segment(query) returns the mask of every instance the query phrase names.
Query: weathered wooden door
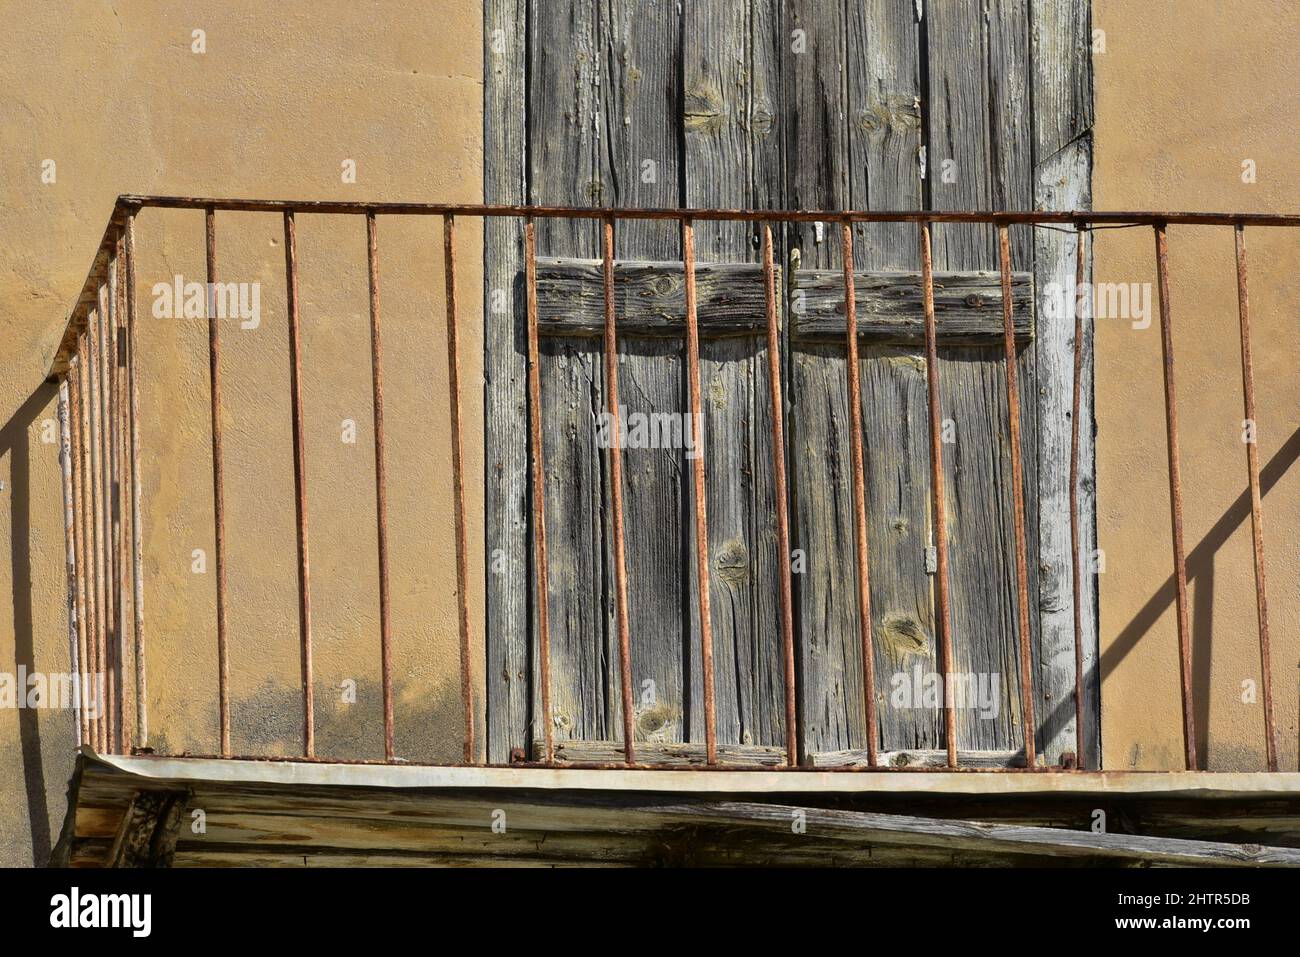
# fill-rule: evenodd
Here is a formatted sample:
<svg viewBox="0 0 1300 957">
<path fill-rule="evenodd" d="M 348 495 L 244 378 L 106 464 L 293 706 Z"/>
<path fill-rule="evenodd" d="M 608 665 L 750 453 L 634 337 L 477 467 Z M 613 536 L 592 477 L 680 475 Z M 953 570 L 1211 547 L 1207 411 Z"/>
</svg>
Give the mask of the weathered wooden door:
<svg viewBox="0 0 1300 957">
<path fill-rule="evenodd" d="M 864 0 L 846 4 L 793 0 L 558 0 L 544 4 L 486 0 L 486 201 L 587 206 L 912 210 L 1086 208 L 1089 204 L 1091 101 L 1087 2 L 1053 0 Z M 802 223 L 779 229 L 790 502 L 775 502 L 757 224 L 697 223 L 711 598 L 720 747 L 729 760 L 780 761 L 785 745 L 778 563 L 794 562 L 800 755 L 807 764 L 857 763 L 867 740 L 855 583 L 839 224 Z M 621 729 L 607 462 L 598 438 L 605 391 L 600 324 L 599 225 L 587 220 L 538 220 L 553 712 L 539 715 L 530 515 L 521 224 L 495 220 L 487 228 L 488 759 L 502 761 L 533 744 L 548 719 L 564 757 L 617 759 Z M 1014 543 L 995 233 L 991 226 L 936 226 L 934 247 L 939 296 L 949 296 L 939 329 L 955 670 L 976 682 L 984 697 L 958 714 L 958 747 L 991 762 L 1012 762 L 1021 740 Z M 904 761 L 944 748 L 942 711 L 910 696 L 937 667 L 924 353 L 917 337 L 918 230 L 914 224 L 857 224 L 853 230 L 859 306 L 872 610 L 879 748 Z M 1051 302 L 1073 279 L 1074 237 L 1020 226 L 1013 232 L 1032 606 L 1034 696 L 1039 749 L 1053 763 L 1074 746 L 1073 600 L 1070 573 L 1068 461 L 1072 331 Z M 648 761 L 703 738 L 689 449 L 658 446 L 624 450 L 624 490 L 636 737 Z M 655 417 L 687 410 L 680 314 L 681 238 L 674 222 L 625 221 L 615 236 L 620 292 L 619 388 L 627 416 Z M 775 508 L 790 509 L 793 556 L 776 553 Z M 1082 595 L 1088 666 L 1095 656 L 1092 585 Z M 1089 743 L 1097 744 L 1095 694 L 1089 670 Z M 1091 476 L 1091 429 L 1085 429 L 1084 476 Z M 1090 362 L 1084 392 L 1091 422 Z"/>
</svg>

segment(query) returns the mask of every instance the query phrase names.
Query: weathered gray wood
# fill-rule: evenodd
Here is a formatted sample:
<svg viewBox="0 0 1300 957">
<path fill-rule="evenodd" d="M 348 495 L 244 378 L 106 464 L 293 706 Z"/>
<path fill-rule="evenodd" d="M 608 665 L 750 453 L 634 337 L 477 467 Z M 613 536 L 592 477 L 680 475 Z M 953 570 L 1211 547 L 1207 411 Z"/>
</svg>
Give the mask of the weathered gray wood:
<svg viewBox="0 0 1300 957">
<path fill-rule="evenodd" d="M 171 866 L 177 840 L 181 817 L 188 800 L 188 793 L 183 791 L 141 790 L 133 794 L 121 816 L 105 862 L 105 866 L 120 868 L 162 867 Z"/>
<path fill-rule="evenodd" d="M 942 768 L 947 766 L 947 754 L 945 750 L 916 750 L 880 751 L 877 755 L 878 764 L 883 767 L 908 768 Z M 1023 751 L 958 751 L 958 763 L 960 767 L 977 767 L 992 768 L 1025 767 Z M 815 756 L 812 764 L 817 767 L 869 767 L 868 753 L 864 750 L 848 750 L 836 752 L 823 752 Z"/>
<path fill-rule="evenodd" d="M 1028 208 L 1045 161 L 1091 126 L 1085 11 L 1062 0 L 993 0 L 986 6 L 926 4 L 923 24 L 912 0 L 873 0 L 841 7 L 804 0 L 751 0 L 739 5 L 657 3 L 648 11 L 628 0 L 573 0 L 531 8 L 529 81 L 514 102 L 526 104 L 527 126 L 488 134 L 519 145 L 509 156 L 528 164 L 529 200 L 583 204 L 852 208 Z M 760 299 L 738 301 L 734 329 L 714 319 L 709 263 L 753 263 L 760 233 L 751 223 L 698 225 L 712 583 L 721 741 L 780 744 L 781 674 L 769 657 L 776 621 L 767 410 Z M 783 336 L 800 340 L 786 355 L 794 547 L 805 552 L 804 574 L 796 576 L 805 750 L 844 750 L 864 743 L 856 598 L 853 587 L 851 509 L 837 223 L 794 225 L 776 240 L 811 283 L 792 303 Z M 958 669 L 1001 676 L 1003 700 L 995 721 L 961 721 L 962 748 L 1004 751 L 1020 743 L 1013 553 L 1003 373 L 995 346 L 1000 328 L 994 228 L 943 225 L 935 229 L 937 270 L 990 272 L 984 307 L 949 301 L 940 276 L 939 302 L 944 415 L 956 424 L 956 444 L 946 446 Z M 578 289 L 542 293 L 547 511 L 567 517 L 552 549 L 552 625 L 559 736 L 600 741 L 616 737 L 618 706 L 604 453 L 593 445 L 605 387 L 598 344 L 555 334 L 598 331 L 600 272 L 587 262 Z M 933 609 L 924 548 L 930 542 L 924 380 L 911 326 L 892 327 L 894 299 L 874 307 L 869 272 L 918 270 L 915 225 L 857 224 L 856 242 L 869 531 L 878 700 L 886 701 L 889 676 L 934 662 Z M 634 683 L 653 682 L 643 733 L 648 741 L 694 738 L 702 733 L 688 463 L 667 449 L 625 456 Z M 632 278 L 620 275 L 620 379 L 627 412 L 684 412 L 678 282 L 637 299 Z M 1032 593 L 1059 595 L 1040 583 L 1037 550 L 1057 540 L 1039 527 L 1038 469 L 1058 460 L 1036 445 L 1044 385 L 1035 376 L 1044 348 L 1038 341 L 1019 355 Z M 516 536 L 502 554 L 527 577 L 525 461 L 516 449 L 510 466 L 489 475 L 489 545 Z M 489 645 L 490 694 L 503 701 L 517 746 L 530 660 L 518 631 Z M 619 225 L 618 257 L 673 264 L 680 253 L 675 223 L 626 222 Z M 937 714 L 881 707 L 879 732 L 886 751 L 936 748 Z M 596 261 L 596 223 L 539 221 L 540 253 Z M 1060 674 L 1036 661 L 1038 715 L 1049 722 L 1060 708 Z M 1014 269 L 1031 271 L 1035 230 L 1012 229 Z M 504 608 L 490 608 L 490 630 L 528 610 L 517 588 Z M 515 337 L 496 373 L 514 370 L 522 404 L 522 347 Z M 502 428 L 511 414 L 521 442 L 525 409 L 496 399 Z M 505 31 L 522 82 L 521 30 Z M 1034 621 L 1035 653 L 1045 661 L 1054 653 Z M 516 240 L 501 274 L 518 283 Z M 917 162 L 923 134 L 929 147 L 924 191 Z M 492 498 L 519 502 L 513 524 Z M 956 317 L 974 312 L 973 331 L 957 334 Z M 512 335 L 518 335 L 523 305 L 515 294 Z M 489 733 L 493 756 L 505 758 L 497 735 Z M 521 5 L 497 3 L 520 19 Z"/>
<path fill-rule="evenodd" d="M 697 276 L 705 276 L 708 262 L 748 263 L 753 273 L 752 336 L 738 340 L 704 339 L 700 349 L 710 596 L 718 738 L 723 744 L 785 745 L 780 629 L 779 576 L 783 558 L 776 549 L 771 420 L 764 286 L 757 261 L 762 239 L 761 224 L 697 223 L 696 228 Z M 685 175 L 682 186 L 687 206 L 780 206 L 783 193 L 779 121 L 781 36 L 775 20 L 777 0 L 743 0 L 737 3 L 693 3 L 684 6 L 683 47 Z M 689 582 L 691 741 L 703 739 L 703 692 L 698 622 L 698 584 L 693 575 Z M 688 548 L 697 547 L 694 526 L 688 528 Z M 694 508 L 694 489 L 688 485 L 688 504 Z"/>
<path fill-rule="evenodd" d="M 882 762 L 895 749 L 938 747 L 941 715 L 930 710 L 894 708 L 887 691 L 894 676 L 918 666 L 932 671 L 936 654 L 932 586 L 924 555 L 929 539 L 928 407 L 920 348 L 871 345 L 861 351 L 866 485 L 877 706 Z M 848 95 L 861 122 L 850 125 L 850 195 L 855 204 L 865 192 L 869 209 L 921 209 L 924 205 L 920 180 L 921 120 L 921 43 L 915 3 L 904 0 L 870 0 L 849 6 Z M 919 236 L 913 224 L 883 224 L 856 229 L 855 269 L 920 271 Z"/>
<path fill-rule="evenodd" d="M 681 262 L 615 261 L 615 295 L 618 335 L 630 337 L 659 337 L 685 340 L 684 268 Z M 543 335 L 602 336 L 604 320 L 602 262 L 538 257 L 537 274 L 539 332 Z M 741 262 L 723 263 L 699 262 L 696 269 L 697 315 L 701 337 L 765 335 L 763 279 L 761 265 Z"/>
<path fill-rule="evenodd" d="M 486 757 L 497 763 L 508 759 L 511 749 L 525 744 L 529 723 L 529 572 L 526 476 L 528 459 L 527 434 L 525 344 L 521 303 L 511 298 L 521 258 L 521 227 L 515 219 L 487 218 L 484 223 L 484 350 L 485 534 L 486 600 L 485 617 Z M 484 201 L 511 203 L 525 200 L 525 0 L 484 0 Z"/>
<path fill-rule="evenodd" d="M 1000 356 L 965 347 L 948 347 L 940 353 L 940 391 L 942 414 L 951 425 L 944 445 L 954 661 L 958 673 L 998 677 L 1000 701 L 994 715 L 966 708 L 957 710 L 958 748 L 1008 750 L 1023 740 L 1019 696 L 1015 553 L 1005 377 Z M 927 175 L 931 207 L 937 209 L 1028 209 L 1033 198 L 1028 172 L 1031 145 L 1022 123 L 1027 82 L 1029 25 L 1024 0 L 1004 0 L 984 8 L 968 4 L 925 4 L 930 94 Z M 935 226 L 934 261 L 936 270 L 997 269 L 996 232 L 992 226 Z M 1032 404 L 1022 401 L 1022 446 L 1035 448 L 1037 427 Z M 1022 349 L 1019 370 L 1022 398 L 1037 389 L 1030 353 Z M 1022 237 L 1014 236 L 1012 268 L 1028 269 Z M 1025 474 L 1026 514 L 1037 509 L 1034 476 Z M 1029 569 L 1036 568 L 1036 555 L 1030 550 Z"/>
<path fill-rule="evenodd" d="M 920 272 L 886 271 L 855 271 L 855 298 L 859 337 L 867 341 L 897 344 L 924 344 L 924 316 Z M 933 280 L 937 335 L 944 344 L 1002 345 L 1002 294 L 998 274 L 975 271 L 937 274 Z M 843 272 L 836 270 L 800 270 L 792 276 L 796 309 L 793 316 L 791 335 L 801 340 L 822 339 L 843 343 L 846 331 Z M 1013 319 L 1017 340 L 1026 340 L 1033 336 L 1032 275 L 1027 272 L 1013 273 L 1012 293 Z"/>
<path fill-rule="evenodd" d="M 637 762 L 660 767 L 703 767 L 707 765 L 706 747 L 703 742 L 648 742 L 637 745 Z M 724 767 L 780 767 L 786 764 L 785 748 L 762 745 L 719 743 L 717 750 L 717 765 Z M 567 740 L 556 744 L 555 755 L 557 762 L 579 764 L 617 764 L 624 760 L 622 745 L 616 741 L 587 741 Z M 533 753 L 541 753 L 542 742 L 534 742 Z"/>
<path fill-rule="evenodd" d="M 1300 865 L 1300 850 L 1274 844 L 1297 841 L 1295 800 L 1255 785 L 1236 798 L 1221 796 L 1214 783 L 1249 777 L 1294 794 L 1293 775 L 889 774 L 748 771 L 740 772 L 557 772 L 576 784 L 548 792 L 510 784 L 493 787 L 360 787 L 362 779 L 392 774 L 393 768 L 352 766 L 353 786 L 296 781 L 280 775 L 278 784 L 207 777 L 223 762 L 181 759 L 186 774 L 152 779 L 81 761 L 82 784 L 69 811 L 72 865 L 106 864 L 129 808 L 139 795 L 158 802 L 192 791 L 191 805 L 206 810 L 206 833 L 179 832 L 175 864 L 292 864 L 366 861 L 474 864 L 822 864 L 1013 864 L 1017 863 L 1174 865 L 1199 864 Z M 720 775 L 747 780 L 779 778 L 782 803 L 693 792 L 690 782 Z M 603 780 L 660 774 L 676 781 L 667 795 L 576 785 L 594 773 Z M 851 792 L 837 797 L 800 786 L 811 777 L 861 782 Z M 1093 807 L 1108 809 L 1108 834 L 1094 834 L 1089 828 Z M 868 783 L 907 784 L 904 793 L 872 794 Z M 484 769 L 496 775 L 555 775 L 545 770 Z M 502 811 L 506 814 L 505 831 L 491 827 Z M 267 762 L 251 762 L 253 771 L 268 771 Z M 798 834 L 789 825 L 798 818 L 805 825 Z"/>
<path fill-rule="evenodd" d="M 628 599 L 635 733 L 651 741 L 682 741 L 695 718 L 687 712 L 690 698 L 685 656 L 692 635 L 685 614 L 692 564 L 687 558 L 689 517 L 687 491 L 690 464 L 682 447 L 624 450 L 623 463 Z M 679 101 L 681 66 L 681 7 L 673 0 L 603 0 L 599 4 L 599 58 L 602 65 L 600 170 L 603 202 L 619 207 L 672 207 L 680 204 L 681 113 Z M 679 413 L 685 409 L 684 343 L 619 336 L 619 397 L 629 416 Z M 615 258 L 664 261 L 681 258 L 680 230 L 676 222 L 620 221 L 615 232 Z"/>
<path fill-rule="evenodd" d="M 801 746 L 803 754 L 866 746 L 865 713 L 855 581 L 845 353 L 843 345 L 799 344 L 792 340 L 789 352 L 791 413 L 787 429 L 790 450 L 792 510 L 791 535 L 796 557 L 794 583 L 798 610 Z M 788 0 L 785 7 L 787 202 L 792 208 L 850 209 L 850 176 L 845 78 L 846 30 L 843 5 L 803 0 Z M 835 223 L 800 223 L 787 226 L 788 264 L 793 276 L 803 269 L 841 269 L 839 225 Z M 801 304 L 790 290 L 789 314 L 796 317 Z"/>
<path fill-rule="evenodd" d="M 612 677 L 618 673 L 609 584 L 612 579 L 604 454 L 596 445 L 598 418 L 603 408 L 603 364 L 599 342 L 542 340 L 540 363 L 546 512 L 559 518 L 548 526 L 552 715 L 541 715 L 538 659 L 532 654 L 532 712 L 540 721 L 551 720 L 556 737 L 610 738 L 619 724 L 619 703 Z M 598 205 L 604 202 L 599 158 L 602 66 L 596 0 L 564 0 L 528 7 L 529 73 L 526 93 L 529 200 L 535 203 Z M 591 259 L 601 255 L 597 222 L 545 218 L 536 224 L 538 254 Z M 526 420 L 520 416 L 514 427 L 523 433 Z"/>
<path fill-rule="evenodd" d="M 1014 857 L 1024 854 L 1044 854 L 1065 859 L 1082 859 L 1147 866 L 1300 866 L 1300 849 L 1100 833 L 1084 830 L 1030 827 L 813 808 L 798 808 L 759 803 L 721 802 L 711 805 L 694 804 L 648 809 L 649 814 L 724 822 L 733 827 L 744 821 L 787 831 L 796 811 L 801 814 L 807 830 L 854 844 L 866 841 L 867 848 L 878 849 L 879 844 L 915 844 L 937 846 L 960 852 L 994 852 Z"/>
<path fill-rule="evenodd" d="M 1041 333 L 1033 348 L 1040 382 L 1036 397 L 1041 428 L 1037 459 L 1040 494 L 1038 613 L 1040 624 L 1040 737 L 1047 759 L 1055 761 L 1061 751 L 1076 750 L 1074 695 L 1074 608 L 1069 501 L 1069 483 L 1073 370 L 1073 294 L 1077 245 L 1072 236 L 1040 228 L 1035 235 L 1035 267 Z M 1033 0 L 1033 129 L 1035 148 L 1034 207 L 1045 209 L 1090 209 L 1092 92 L 1089 6 L 1060 0 Z M 1092 325 L 1084 324 L 1079 505 L 1084 588 L 1081 600 L 1085 677 L 1085 767 L 1101 766 L 1096 574 L 1092 557 L 1096 548 L 1095 513 Z"/>
</svg>

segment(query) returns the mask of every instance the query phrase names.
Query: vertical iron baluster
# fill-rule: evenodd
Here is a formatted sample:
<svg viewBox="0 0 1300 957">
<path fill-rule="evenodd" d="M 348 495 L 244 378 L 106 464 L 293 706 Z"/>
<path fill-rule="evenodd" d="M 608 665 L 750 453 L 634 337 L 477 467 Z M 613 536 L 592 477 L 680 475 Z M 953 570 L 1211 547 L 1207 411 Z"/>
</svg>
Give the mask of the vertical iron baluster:
<svg viewBox="0 0 1300 957">
<path fill-rule="evenodd" d="M 217 270 L 214 207 L 208 206 L 205 216 L 207 292 L 206 301 L 209 335 L 210 401 L 215 541 L 216 600 L 220 744 L 222 756 L 230 756 L 229 663 L 227 633 L 223 458 L 222 445 L 223 434 L 219 320 L 215 308 L 215 285 L 217 281 Z"/>
<path fill-rule="evenodd" d="M 608 216 L 603 222 L 603 276 L 605 317 L 604 328 L 604 344 L 607 406 L 611 423 L 610 466 L 613 521 L 617 624 L 620 653 L 620 671 L 625 761 L 629 766 L 635 763 L 634 727 L 633 716 L 625 547 L 623 518 L 621 438 L 617 372 L 618 362 L 615 322 L 614 277 L 614 219 Z"/>
<path fill-rule="evenodd" d="M 1176 606 L 1185 761 L 1187 770 L 1197 770 L 1196 740 L 1194 720 L 1185 553 L 1184 549 L 1182 497 L 1172 335 L 1168 280 L 1168 262 L 1166 228 L 1164 224 L 1154 226 L 1155 235 L 1162 351 L 1173 553 L 1175 572 Z"/>
<path fill-rule="evenodd" d="M 1269 771 L 1278 771 L 1278 746 L 1273 703 L 1270 647 L 1265 575 L 1262 506 L 1259 476 L 1257 423 L 1254 396 L 1253 358 L 1251 343 L 1245 250 L 1244 227 L 1239 224 L 1234 228 L 1236 254 L 1244 411 L 1247 426 L 1253 433 L 1246 445 L 1251 507 L 1253 563 L 1255 576 L 1258 632 L 1264 704 L 1264 720 L 1266 743 L 1266 765 Z"/>
<path fill-rule="evenodd" d="M 385 759 L 391 761 L 395 758 L 392 679 L 391 616 L 387 531 L 387 512 L 382 353 L 376 223 L 374 210 L 366 212 L 372 371 L 372 388 L 375 460 L 381 644 L 381 670 Z"/>
<path fill-rule="evenodd" d="M 142 748 L 147 745 L 148 735 L 147 712 L 147 691 L 143 599 L 143 580 L 139 419 L 139 403 L 136 320 L 134 231 L 135 213 L 133 209 L 127 213 L 125 231 L 125 274 L 127 308 L 127 404 L 130 471 L 129 482 L 131 521 L 132 604 L 134 616 L 134 652 L 136 696 L 136 745 Z"/>
<path fill-rule="evenodd" d="M 1017 360 L 1014 336 L 1011 263 L 1008 226 L 1003 225 L 998 228 L 1002 302 L 1004 359 L 1007 388 L 1016 562 L 1021 698 L 1023 732 L 1026 766 L 1032 769 L 1036 763 L 1032 660 L 1029 612 L 1027 555 L 1019 395 L 1017 377 Z"/>
<path fill-rule="evenodd" d="M 688 371 L 691 427 L 695 432 L 695 457 L 693 463 L 695 543 L 699 619 L 701 634 L 701 653 L 705 719 L 706 763 L 714 766 L 717 762 L 715 681 L 711 618 L 708 546 L 707 499 L 699 360 L 699 347 L 695 263 L 695 235 L 692 221 L 684 218 L 682 225 L 687 361 Z"/>
<path fill-rule="evenodd" d="M 549 581 L 547 558 L 544 467 L 541 416 L 540 351 L 537 310 L 535 226 L 530 216 L 525 223 L 525 253 L 528 353 L 529 422 L 530 432 L 535 558 L 535 589 L 537 597 L 541 707 L 541 721 L 544 745 L 544 759 L 549 765 L 554 759 L 548 591 Z"/>
<path fill-rule="evenodd" d="M 284 213 L 284 225 L 290 373 L 291 418 L 294 459 L 295 506 L 299 619 L 300 673 L 303 701 L 303 747 L 305 756 L 314 757 L 314 691 L 312 631 L 305 446 L 303 419 L 300 308 L 296 246 L 296 225 L 293 211 Z"/>
<path fill-rule="evenodd" d="M 465 728 L 464 759 L 467 764 L 473 764 L 476 756 L 473 697 L 473 681 L 468 586 L 468 539 L 464 499 L 463 460 L 463 440 L 461 422 L 455 243 L 455 221 L 452 215 L 443 216 L 448 364 L 448 373 L 456 547 L 456 565 L 459 596 L 459 629 L 461 689 Z"/>
<path fill-rule="evenodd" d="M 850 447 L 852 464 L 853 506 L 855 533 L 855 564 L 862 662 L 865 735 L 869 767 L 876 767 L 878 758 L 873 641 L 871 614 L 862 416 L 861 387 L 857 335 L 857 323 L 852 224 L 847 218 L 841 225 L 842 262 L 845 304 Z"/>
<path fill-rule="evenodd" d="M 937 341 L 933 284 L 932 247 L 929 222 L 922 222 L 921 231 L 922 282 L 925 326 L 927 388 L 928 395 L 932 500 L 939 609 L 939 628 L 944 690 L 945 732 L 948 767 L 956 767 L 958 747 L 955 716 L 951 686 L 953 674 L 953 659 L 949 592 L 946 514 L 938 374 Z"/>
<path fill-rule="evenodd" d="M 764 279 L 769 385 L 773 426 L 772 444 L 775 506 L 780 594 L 785 705 L 786 765 L 793 767 L 798 765 L 798 727 L 794 641 L 792 582 L 785 457 L 784 412 L 781 380 L 780 341 L 772 233 L 770 225 L 764 225 L 762 260 Z"/>
</svg>

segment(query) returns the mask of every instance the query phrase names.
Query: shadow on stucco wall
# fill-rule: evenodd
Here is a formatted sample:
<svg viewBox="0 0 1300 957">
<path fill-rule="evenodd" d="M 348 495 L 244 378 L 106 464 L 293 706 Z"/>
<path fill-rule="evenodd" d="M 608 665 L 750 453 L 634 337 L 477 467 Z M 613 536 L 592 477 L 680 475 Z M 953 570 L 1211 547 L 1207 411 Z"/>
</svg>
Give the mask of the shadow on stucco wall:
<svg viewBox="0 0 1300 957">
<path fill-rule="evenodd" d="M 12 620 L 15 639 L 13 669 L 16 676 L 21 668 L 29 672 L 38 671 L 32 602 L 31 537 L 31 463 L 28 443 L 32 425 L 55 397 L 57 390 L 53 384 L 43 383 L 20 407 L 0 432 L 0 455 L 8 455 L 10 460 Z M 17 711 L 22 769 L 31 833 L 31 853 L 35 866 L 44 866 L 48 861 L 51 848 L 51 832 L 46 794 L 46 774 L 42 752 L 38 710 L 20 707 Z M 25 690 L 19 687 L 16 692 L 21 695 Z"/>
</svg>

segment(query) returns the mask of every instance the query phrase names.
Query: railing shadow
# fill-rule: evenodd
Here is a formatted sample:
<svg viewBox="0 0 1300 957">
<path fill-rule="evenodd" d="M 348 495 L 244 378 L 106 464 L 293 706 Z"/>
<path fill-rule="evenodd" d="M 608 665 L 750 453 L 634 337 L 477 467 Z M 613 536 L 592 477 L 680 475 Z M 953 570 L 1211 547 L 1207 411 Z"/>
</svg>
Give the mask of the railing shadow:
<svg viewBox="0 0 1300 957">
<path fill-rule="evenodd" d="M 1187 580 L 1197 582 L 1192 611 L 1194 617 L 1192 649 L 1194 667 L 1193 684 L 1196 712 L 1198 768 L 1207 767 L 1212 629 L 1211 620 L 1215 556 L 1237 529 L 1251 520 L 1250 495 L 1247 487 L 1186 556 Z M 1175 602 L 1175 581 L 1172 573 L 1129 622 L 1118 633 L 1100 658 L 1100 677 L 1103 682 Z M 1298 428 L 1260 471 L 1261 497 L 1265 496 L 1300 457 L 1300 430 Z M 1067 721 L 1073 708 L 1072 697 L 1059 702 L 1047 721 Z"/>
<path fill-rule="evenodd" d="M 37 670 L 32 600 L 30 494 L 31 490 L 30 427 L 56 396 L 58 387 L 47 381 L 37 388 L 0 430 L 0 455 L 9 454 L 12 487 L 10 497 L 11 523 L 12 610 L 15 641 L 14 674 L 22 667 L 29 673 Z M 18 708 L 17 712 L 23 773 L 30 826 L 33 863 L 40 868 L 47 864 L 52 848 L 38 712 L 30 708 Z"/>
</svg>

